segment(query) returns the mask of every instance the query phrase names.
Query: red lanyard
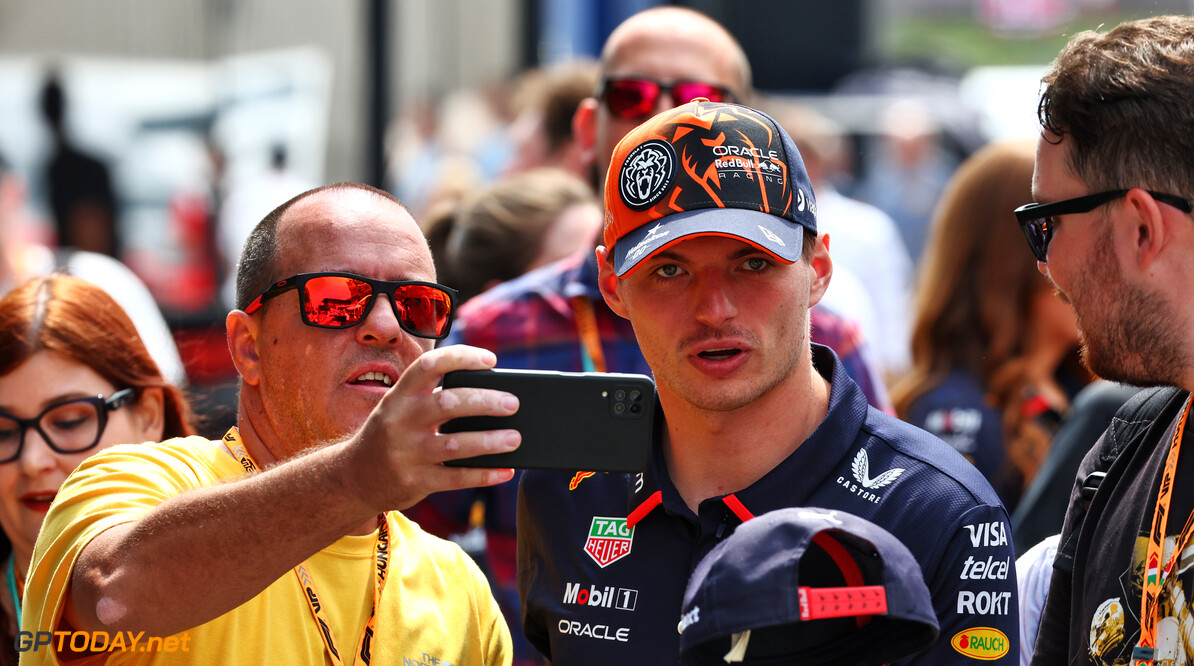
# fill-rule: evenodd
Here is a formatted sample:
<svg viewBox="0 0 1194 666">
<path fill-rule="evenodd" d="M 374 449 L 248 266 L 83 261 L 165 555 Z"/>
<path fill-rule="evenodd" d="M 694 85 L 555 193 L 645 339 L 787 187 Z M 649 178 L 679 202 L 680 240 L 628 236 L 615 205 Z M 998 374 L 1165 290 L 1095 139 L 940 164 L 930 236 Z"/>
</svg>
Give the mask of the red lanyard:
<svg viewBox="0 0 1194 666">
<path fill-rule="evenodd" d="M 1155 505 L 1145 558 L 1145 575 L 1142 587 L 1140 639 L 1132 655 L 1133 666 L 1152 666 L 1156 640 L 1156 625 L 1160 594 L 1165 581 L 1172 571 L 1181 553 L 1194 531 L 1194 511 L 1191 512 L 1164 567 L 1159 567 L 1163 556 L 1165 536 L 1182 437 L 1191 406 L 1191 397 L 1187 399 L 1170 445 Z"/>
<path fill-rule="evenodd" d="M 386 577 L 390 555 L 390 517 L 386 514 L 378 514 L 378 535 L 375 545 L 375 555 L 373 609 L 358 643 L 356 654 L 364 665 L 371 662 L 371 645 L 375 632 L 376 614 Z M 332 663 L 336 666 L 343 666 L 339 650 L 331 630 L 322 613 L 323 608 L 308 568 L 305 562 L 295 567 L 294 571 L 299 581 Z M 243 445 L 238 428 L 234 426 L 224 436 L 223 441 L 233 455 L 248 472 L 258 471 L 258 467 Z"/>
<path fill-rule="evenodd" d="M 586 295 L 576 295 L 571 300 L 581 344 L 582 359 L 584 364 L 584 372 L 606 372 L 606 363 L 602 348 L 592 300 Z"/>
</svg>

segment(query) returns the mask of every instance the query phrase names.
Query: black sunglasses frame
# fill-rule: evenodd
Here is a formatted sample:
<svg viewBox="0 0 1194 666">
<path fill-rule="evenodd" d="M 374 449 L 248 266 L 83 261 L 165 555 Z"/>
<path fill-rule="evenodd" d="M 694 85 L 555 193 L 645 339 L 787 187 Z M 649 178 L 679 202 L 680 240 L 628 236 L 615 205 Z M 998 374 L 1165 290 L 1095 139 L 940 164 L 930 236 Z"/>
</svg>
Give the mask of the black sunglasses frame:
<svg viewBox="0 0 1194 666">
<path fill-rule="evenodd" d="M 730 88 L 698 79 L 681 79 L 667 83 L 649 76 L 631 75 L 622 76 L 606 76 L 600 82 L 593 96 L 604 103 L 611 114 L 621 118 L 631 118 L 636 116 L 624 116 L 614 111 L 609 105 L 609 101 L 606 95 L 610 87 L 610 83 L 616 81 L 646 81 L 655 85 L 656 91 L 651 106 L 653 110 L 658 100 L 658 96 L 666 91 L 677 105 L 682 105 L 692 100 L 686 99 L 681 100 L 676 93 L 676 87 L 685 84 L 698 84 L 708 86 L 719 91 L 723 102 L 737 103 L 737 96 Z M 643 116 L 650 116 L 650 112 Z"/>
<path fill-rule="evenodd" d="M 36 429 L 46 444 L 54 451 L 60 454 L 74 454 L 90 450 L 98 444 L 106 428 L 109 413 L 127 405 L 135 399 L 138 390 L 132 388 L 127 388 L 115 392 L 109 397 L 99 395 L 59 401 L 49 405 L 33 418 L 25 419 L 0 411 L 1 416 L 17 424 L 20 430 L 18 445 L 12 456 L 0 460 L 0 465 L 18 460 L 22 452 L 27 431 L 31 428 Z M 82 402 L 92 404 L 97 410 L 97 432 L 94 440 L 87 446 L 78 449 L 66 450 L 59 447 L 40 425 L 41 419 L 48 413 L 65 405 Z"/>
<path fill-rule="evenodd" d="M 378 280 L 347 272 L 314 272 L 295 275 L 276 282 L 245 308 L 246 314 L 252 314 L 262 307 L 265 302 L 292 289 L 297 289 L 300 297 L 300 318 L 304 324 L 314 327 L 335 330 L 340 330 L 355 327 L 367 318 L 379 294 L 386 294 L 396 319 L 403 330 L 416 337 L 435 340 L 443 340 L 449 334 L 459 298 L 458 292 L 450 287 L 436 283 L 420 281 L 392 281 Z M 329 326 L 309 321 L 306 309 L 307 297 L 304 287 L 309 280 L 321 277 L 341 277 L 350 278 L 368 284 L 372 291 L 369 301 L 361 315 L 355 322 L 341 326 Z M 405 323 L 396 303 L 396 290 L 404 286 L 421 286 L 435 288 L 449 297 L 449 310 L 443 331 L 438 335 L 428 335 L 412 329 Z"/>
<path fill-rule="evenodd" d="M 1014 214 L 1035 258 L 1042 263 L 1047 263 L 1047 255 L 1054 231 L 1054 225 L 1050 223 L 1050 219 L 1056 216 L 1089 212 L 1106 203 L 1126 195 L 1131 189 L 1121 189 L 1101 192 L 1049 203 L 1030 203 L 1015 209 Z M 1191 213 L 1194 207 L 1190 200 L 1180 196 L 1149 190 L 1144 190 L 1156 200 L 1174 207 L 1185 213 Z"/>
</svg>

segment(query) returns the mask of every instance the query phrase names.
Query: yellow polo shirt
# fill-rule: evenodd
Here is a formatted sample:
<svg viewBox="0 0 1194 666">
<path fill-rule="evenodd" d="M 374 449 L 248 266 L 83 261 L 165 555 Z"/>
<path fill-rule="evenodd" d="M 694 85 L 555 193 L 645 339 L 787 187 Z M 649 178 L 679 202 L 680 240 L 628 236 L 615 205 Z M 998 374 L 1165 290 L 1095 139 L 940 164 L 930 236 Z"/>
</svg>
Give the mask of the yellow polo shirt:
<svg viewBox="0 0 1194 666">
<path fill-rule="evenodd" d="M 75 647 L 106 650 L 68 664 L 327 664 L 331 662 L 297 576 L 291 570 L 242 606 L 209 622 L 163 640 L 114 632 L 105 635 L 51 634 L 57 627 L 74 563 L 85 545 L 107 528 L 137 520 L 154 507 L 179 493 L 243 476 L 244 470 L 220 443 L 192 436 L 155 444 L 116 446 L 86 459 L 64 484 L 47 516 L 36 546 L 26 587 L 21 626 L 27 634 L 17 636 L 22 664 L 58 664 L 58 646 L 73 640 Z M 390 513 L 392 554 L 371 645 L 372 664 L 400 664 L 404 666 L 476 666 L 512 663 L 510 633 L 485 579 L 470 557 L 454 544 L 427 534 L 397 511 Z M 374 536 L 345 536 L 306 561 L 340 651 L 343 664 L 352 663 L 373 602 Z"/>
</svg>

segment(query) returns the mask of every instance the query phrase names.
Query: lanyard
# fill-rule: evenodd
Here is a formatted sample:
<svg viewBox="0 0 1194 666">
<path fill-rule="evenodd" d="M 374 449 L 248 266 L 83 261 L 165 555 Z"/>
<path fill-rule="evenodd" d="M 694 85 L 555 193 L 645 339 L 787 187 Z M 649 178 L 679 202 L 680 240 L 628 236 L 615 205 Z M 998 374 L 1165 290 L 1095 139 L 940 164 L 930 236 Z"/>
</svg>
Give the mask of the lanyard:
<svg viewBox="0 0 1194 666">
<path fill-rule="evenodd" d="M 373 607 L 364 630 L 358 642 L 356 654 L 365 665 L 371 662 L 371 645 L 375 632 L 376 614 L 388 570 L 390 554 L 390 533 L 389 518 L 385 513 L 377 515 L 379 528 L 375 548 L 375 554 Z M 294 571 L 299 581 L 332 663 L 336 666 L 342 666 L 340 652 L 330 627 L 321 614 L 323 609 L 313 579 L 305 562 L 295 567 Z M 258 467 L 243 445 L 238 428 L 234 426 L 225 434 L 223 441 L 233 455 L 248 472 L 258 471 Z"/>
<path fill-rule="evenodd" d="M 24 581 L 18 577 L 15 564 L 15 554 L 10 556 L 9 565 L 6 577 L 7 588 L 13 601 L 17 623 L 19 627 L 22 610 L 22 601 L 24 589 Z"/>
<path fill-rule="evenodd" d="M 593 302 L 587 295 L 576 295 L 571 299 L 581 344 L 581 352 L 584 372 L 606 372 L 606 364 L 596 320 Z"/>
<path fill-rule="evenodd" d="M 1187 398 L 1183 411 L 1176 426 L 1174 435 L 1170 445 L 1155 505 L 1145 558 L 1145 576 L 1142 587 L 1140 639 L 1132 654 L 1132 666 L 1145 666 L 1153 664 L 1153 654 L 1156 644 L 1156 627 L 1160 593 L 1166 579 L 1172 571 L 1181 553 L 1194 531 L 1194 510 L 1190 514 L 1164 567 L 1160 568 L 1178 458 L 1185 425 L 1191 409 L 1191 398 Z"/>
</svg>

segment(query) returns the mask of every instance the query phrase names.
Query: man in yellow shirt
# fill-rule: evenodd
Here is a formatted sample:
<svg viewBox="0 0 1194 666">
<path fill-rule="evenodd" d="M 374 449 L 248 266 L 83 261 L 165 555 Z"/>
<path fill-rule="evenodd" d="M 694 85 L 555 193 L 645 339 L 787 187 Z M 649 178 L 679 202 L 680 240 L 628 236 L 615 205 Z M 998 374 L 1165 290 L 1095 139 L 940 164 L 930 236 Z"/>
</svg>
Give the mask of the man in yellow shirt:
<svg viewBox="0 0 1194 666">
<path fill-rule="evenodd" d="M 440 435 L 437 426 L 455 416 L 508 415 L 517 409 L 517 398 L 494 390 L 435 388 L 448 370 L 492 368 L 496 358 L 488 351 L 462 346 L 431 350 L 449 330 L 455 292 L 437 284 L 430 252 L 414 220 L 394 197 L 364 185 L 340 184 L 309 191 L 278 207 L 253 230 L 237 272 L 237 306 L 226 318 L 229 347 L 241 378 L 237 425 L 218 443 L 196 438 L 115 447 L 87 460 L 61 489 L 35 549 L 17 647 L 25 663 L 53 663 L 78 657 L 101 663 L 431 664 L 456 666 L 510 663 L 510 635 L 484 578 L 460 548 L 427 535 L 398 512 L 432 492 L 500 483 L 513 471 L 443 467 L 443 460 L 514 449 L 520 440 L 515 431 Z"/>
</svg>

